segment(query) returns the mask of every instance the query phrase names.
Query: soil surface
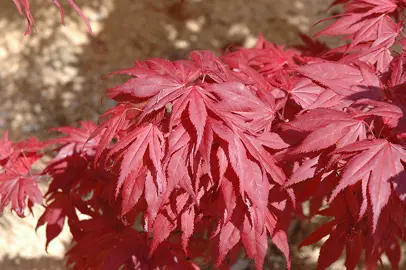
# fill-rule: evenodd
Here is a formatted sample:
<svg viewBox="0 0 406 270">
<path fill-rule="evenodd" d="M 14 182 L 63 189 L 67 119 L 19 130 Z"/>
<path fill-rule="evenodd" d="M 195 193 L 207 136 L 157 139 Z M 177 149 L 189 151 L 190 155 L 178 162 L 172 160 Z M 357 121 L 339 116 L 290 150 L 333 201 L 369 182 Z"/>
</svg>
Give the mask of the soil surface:
<svg viewBox="0 0 406 270">
<path fill-rule="evenodd" d="M 79 120 L 97 120 L 100 113 L 110 106 L 111 102 L 102 99 L 105 90 L 125 81 L 126 77 L 114 76 L 108 79 L 101 79 L 107 73 L 132 66 L 133 61 L 154 57 L 160 57 L 172 60 L 186 58 L 190 50 L 205 49 L 219 52 L 229 44 L 252 46 L 261 32 L 266 39 L 276 43 L 288 45 L 298 44 L 297 32 L 315 32 L 320 26 L 310 30 L 313 24 L 326 16 L 325 10 L 332 0 L 185 0 L 181 5 L 179 0 L 119 0 L 75 0 L 89 20 L 95 33 L 94 37 L 90 36 L 83 21 L 65 1 L 60 1 L 64 7 L 66 26 L 62 26 L 57 8 L 48 0 L 31 0 L 33 14 L 36 21 L 37 32 L 24 37 L 26 22 L 18 13 L 12 1 L 2 1 L 0 9 L 0 131 L 9 130 L 11 139 L 18 140 L 35 135 L 43 139 L 50 137 L 49 128 L 64 125 L 76 125 Z M 51 243 L 48 255 L 44 249 L 45 244 L 44 227 L 35 232 L 35 221 L 43 211 L 38 207 L 35 211 L 35 218 L 31 217 L 21 220 L 6 211 L 0 221 L 0 269 L 13 270 L 42 269 L 64 269 L 63 255 L 70 241 L 68 228 L 59 239 Z M 303 248 L 300 254 L 294 254 L 293 269 L 314 269 L 317 261 L 317 250 Z M 276 248 L 271 248 L 265 269 L 284 269 L 285 262 Z M 292 252 L 299 240 L 304 238 L 310 225 L 303 222 L 291 228 Z M 342 269 L 342 263 L 330 269 Z M 239 268 L 249 267 L 244 261 Z"/>
</svg>

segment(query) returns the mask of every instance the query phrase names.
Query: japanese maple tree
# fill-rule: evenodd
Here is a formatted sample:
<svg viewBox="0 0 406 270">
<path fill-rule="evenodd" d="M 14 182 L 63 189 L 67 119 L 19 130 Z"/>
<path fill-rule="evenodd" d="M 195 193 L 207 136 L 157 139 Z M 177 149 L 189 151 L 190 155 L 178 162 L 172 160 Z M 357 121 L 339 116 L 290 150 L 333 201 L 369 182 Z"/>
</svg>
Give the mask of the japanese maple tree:
<svg viewBox="0 0 406 270">
<path fill-rule="evenodd" d="M 114 73 L 133 76 L 127 82 L 108 90 L 106 95 L 118 103 L 102 115 L 100 123 L 82 122 L 80 127 L 61 127 L 55 129 L 66 135 L 43 143 L 31 139 L 18 143 L 9 142 L 6 132 L 0 146 L 0 164 L 3 169 L 0 178 L 0 203 L 1 211 L 8 202 L 19 217 L 35 203 L 42 204 L 42 196 L 36 183 L 45 177 L 53 179 L 45 196 L 45 211 L 38 221 L 38 226 L 46 226 L 47 244 L 58 236 L 67 219 L 75 244 L 67 253 L 68 264 L 75 269 L 196 269 L 210 265 L 227 270 L 242 254 L 254 260 L 257 269 L 262 269 L 270 240 L 286 256 L 286 268 L 291 268 L 290 246 L 287 231 L 293 218 L 304 218 L 303 203 L 308 202 L 308 218 L 324 215 L 326 221 L 308 236 L 298 247 L 312 245 L 328 235 L 320 250 L 317 269 L 326 269 L 345 252 L 345 267 L 353 270 L 362 262 L 367 269 L 376 269 L 385 253 L 393 269 L 398 269 L 401 257 L 401 243 L 405 241 L 406 178 L 405 174 L 406 150 L 406 121 L 404 115 L 406 107 L 406 51 L 403 30 L 406 0 L 336 0 L 333 5 L 342 4 L 345 12 L 330 19 L 337 19 L 315 36 L 341 36 L 349 43 L 332 49 L 318 41 L 302 34 L 303 45 L 288 49 L 271 43 L 260 37 L 254 48 L 240 48 L 218 57 L 207 51 L 193 51 L 188 60 L 169 61 L 157 58 L 135 62 L 134 66 Z M 42 172 L 29 169 L 50 146 L 55 155 Z M 14 1 L 19 7 L 28 1 Z M 81 218 L 78 212 L 87 215 L 86 219 Z"/>
</svg>

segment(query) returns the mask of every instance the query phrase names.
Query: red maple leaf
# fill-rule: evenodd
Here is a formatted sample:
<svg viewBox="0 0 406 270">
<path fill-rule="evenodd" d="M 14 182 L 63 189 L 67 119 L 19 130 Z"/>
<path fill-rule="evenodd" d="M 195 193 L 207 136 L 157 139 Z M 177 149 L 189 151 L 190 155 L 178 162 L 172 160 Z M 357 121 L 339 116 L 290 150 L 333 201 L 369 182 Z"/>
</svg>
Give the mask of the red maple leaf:
<svg viewBox="0 0 406 270">
<path fill-rule="evenodd" d="M 26 202 L 28 198 L 28 207 L 30 211 L 34 203 L 42 204 L 42 194 L 38 186 L 40 175 L 33 174 L 30 167 L 40 158 L 34 154 L 30 156 L 20 156 L 12 160 L 12 163 L 3 166 L 3 173 L 0 174 L 0 212 L 3 212 L 5 206 L 11 203 L 11 207 L 19 217 L 24 217 L 27 204 Z"/>
<path fill-rule="evenodd" d="M 81 122 L 81 128 L 68 127 L 61 127 L 52 129 L 53 131 L 57 131 L 66 134 L 67 136 L 55 139 L 50 141 L 50 143 L 63 144 L 62 148 L 58 150 L 58 155 L 53 159 L 55 160 L 62 159 L 68 156 L 79 153 L 84 153 L 88 155 L 93 155 L 95 149 L 99 144 L 100 138 L 98 137 L 89 139 L 90 135 L 93 133 L 97 126 L 93 122 L 89 121 L 90 122 Z"/>
<path fill-rule="evenodd" d="M 372 207 L 373 217 L 373 230 L 376 230 L 378 219 L 384 206 L 387 204 L 392 190 L 390 180 L 400 174 L 404 169 L 402 162 L 406 162 L 406 150 L 400 146 L 391 143 L 386 140 L 378 139 L 373 140 L 368 140 L 360 142 L 356 142 L 340 149 L 336 149 L 335 153 L 351 153 L 358 152 L 360 153 L 351 158 L 345 166 L 342 174 L 340 182 L 333 192 L 330 201 L 342 190 L 346 187 L 354 184 L 361 180 L 366 183 L 368 190 L 368 197 L 364 197 L 364 201 L 370 198 Z"/>
<path fill-rule="evenodd" d="M 11 203 L 11 208 L 18 216 L 23 217 L 25 214 L 25 210 L 27 206 L 32 214 L 32 206 L 35 204 L 42 204 L 42 194 L 39 188 L 38 184 L 43 175 L 37 170 L 33 170 L 33 165 L 43 156 L 38 152 L 48 144 L 39 142 L 34 138 L 27 139 L 20 142 L 14 143 L 8 140 L 8 133 L 7 130 L 4 134 L 4 139 L 0 143 L 0 212 L 2 212 L 7 205 Z"/>
<path fill-rule="evenodd" d="M 330 109 L 319 108 L 298 116 L 297 118 L 290 122 L 285 124 L 284 128 L 290 128 L 302 131 L 312 131 L 297 147 L 292 150 L 291 154 L 311 152 L 322 150 L 334 145 L 341 147 L 354 142 L 358 140 L 362 140 L 366 138 L 367 128 L 365 123 L 362 118 L 358 119 L 352 114 Z"/>
<path fill-rule="evenodd" d="M 328 35 L 332 36 L 345 35 L 352 39 L 351 47 L 354 47 L 360 43 L 375 40 L 378 36 L 379 27 L 381 22 L 386 19 L 388 15 L 397 10 L 397 2 L 393 0 L 363 0 L 356 3 L 352 2 L 345 4 L 345 13 L 341 18 L 317 34 L 318 35 Z"/>
<path fill-rule="evenodd" d="M 333 62 L 321 61 L 323 62 L 315 62 L 299 68 L 297 70 L 307 77 L 331 89 L 339 95 L 347 98 L 353 96 L 357 98 L 374 98 L 381 95 L 379 91 L 380 87 L 380 82 L 378 78 L 375 74 L 365 63 L 361 63 L 357 66 Z"/>
</svg>

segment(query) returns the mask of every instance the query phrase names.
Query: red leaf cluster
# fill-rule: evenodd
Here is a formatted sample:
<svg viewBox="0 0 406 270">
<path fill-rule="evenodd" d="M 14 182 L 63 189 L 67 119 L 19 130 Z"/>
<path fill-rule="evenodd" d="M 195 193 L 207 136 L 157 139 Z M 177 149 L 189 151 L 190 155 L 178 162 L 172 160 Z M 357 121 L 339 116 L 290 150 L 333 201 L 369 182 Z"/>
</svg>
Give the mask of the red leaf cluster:
<svg viewBox="0 0 406 270">
<path fill-rule="evenodd" d="M 27 207 L 32 214 L 32 208 L 34 204 L 42 204 L 43 200 L 43 196 L 38 186 L 38 183 L 41 178 L 41 172 L 33 170 L 32 167 L 42 156 L 38 151 L 42 149 L 45 145 L 39 142 L 35 139 L 30 139 L 17 143 L 13 143 L 9 141 L 7 131 L 4 134 L 3 140 L 0 140 L 0 213 L 3 213 L 5 207 L 11 203 L 11 209 L 20 217 L 24 217 Z"/>
<path fill-rule="evenodd" d="M 108 90 L 107 95 L 118 103 L 102 115 L 100 124 L 82 122 L 80 128 L 66 127 L 56 129 L 67 136 L 48 142 L 59 145 L 55 157 L 43 171 L 53 179 L 46 196 L 47 206 L 37 225 L 46 225 L 47 244 L 59 234 L 66 219 L 76 244 L 68 253 L 68 262 L 75 269 L 194 269 L 212 262 L 222 269 L 229 269 L 244 249 L 246 256 L 254 260 L 257 269 L 263 269 L 269 238 L 285 256 L 288 270 L 291 263 L 287 230 L 293 217 L 304 217 L 303 202 L 309 202 L 308 218 L 318 215 L 331 218 L 305 239 L 299 246 L 312 245 L 328 235 L 320 250 L 318 269 L 325 269 L 340 257 L 345 249 L 345 267 L 355 270 L 363 255 L 366 269 L 375 269 L 385 252 L 394 270 L 398 269 L 401 255 L 400 242 L 406 240 L 405 229 L 406 182 L 405 178 L 406 146 L 406 123 L 404 115 L 406 107 L 405 42 L 402 36 L 404 1 L 386 0 L 337 0 L 335 4 L 344 4 L 344 14 L 317 35 L 343 36 L 350 41 L 347 45 L 332 49 L 303 35 L 304 44 L 294 49 L 286 49 L 266 41 L 261 36 L 254 49 L 241 48 L 218 57 L 207 51 L 193 51 L 188 60 L 170 61 L 159 59 L 136 61 L 133 67 L 115 73 L 133 76 L 125 83 Z M 34 144 L 13 146 L 6 137 L 0 148 L 4 170 L 2 183 L 13 183 L 13 189 L 8 184 L 1 187 L 2 205 L 11 201 L 14 209 L 21 209 L 24 193 L 32 202 L 39 202 L 39 196 L 30 185 L 34 178 L 20 175 L 28 173 L 13 158 L 28 159 L 38 150 Z M 8 169 L 10 159 L 17 168 Z"/>
</svg>

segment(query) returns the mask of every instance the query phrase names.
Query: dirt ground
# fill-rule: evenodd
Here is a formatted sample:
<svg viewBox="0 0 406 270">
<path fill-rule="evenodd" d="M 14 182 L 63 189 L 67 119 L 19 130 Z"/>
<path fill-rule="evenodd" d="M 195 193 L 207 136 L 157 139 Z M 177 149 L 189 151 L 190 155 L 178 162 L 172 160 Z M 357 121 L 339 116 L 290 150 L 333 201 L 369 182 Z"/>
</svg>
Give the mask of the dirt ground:
<svg viewBox="0 0 406 270">
<path fill-rule="evenodd" d="M 24 37 L 26 20 L 19 15 L 12 1 L 7 0 L 0 3 L 0 131 L 9 130 L 11 139 L 16 140 L 35 135 L 43 139 L 49 137 L 48 128 L 64 125 L 76 125 L 77 121 L 90 119 L 97 121 L 98 115 L 111 105 L 109 101 L 101 102 L 105 90 L 124 81 L 125 77 L 117 76 L 102 80 L 102 76 L 114 71 L 132 66 L 133 60 L 160 57 L 174 60 L 187 57 L 189 50 L 206 49 L 218 52 L 230 43 L 248 46 L 254 45 L 260 32 L 269 40 L 279 44 L 291 45 L 298 43 L 297 32 L 309 32 L 313 23 L 326 16 L 324 12 L 331 0 L 185 0 L 181 6 L 178 0 L 118 0 L 75 0 L 89 19 L 95 33 L 94 38 L 89 35 L 85 25 L 73 10 L 62 0 L 60 4 L 65 4 L 66 26 L 61 25 L 58 11 L 49 0 L 30 0 L 38 32 Z M 43 210 L 36 208 L 36 218 L 31 217 L 21 220 L 6 212 L 0 220 L 0 269 L 11 270 L 42 269 L 64 269 L 63 255 L 70 240 L 68 231 L 64 231 L 62 237 L 51 244 L 48 255 L 44 250 L 44 231 L 40 229 L 37 236 L 34 231 L 36 219 Z M 308 249 L 297 255 L 292 269 L 313 269 L 317 260 L 317 250 Z M 272 249 L 266 269 L 284 269 L 284 262 L 278 252 Z M 301 240 L 305 236 L 300 230 L 291 234 Z M 330 269 L 341 269 L 339 265 Z M 334 9 L 329 11 L 329 15 L 333 14 Z"/>
</svg>

